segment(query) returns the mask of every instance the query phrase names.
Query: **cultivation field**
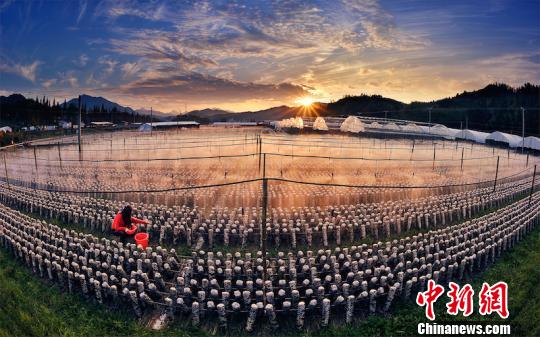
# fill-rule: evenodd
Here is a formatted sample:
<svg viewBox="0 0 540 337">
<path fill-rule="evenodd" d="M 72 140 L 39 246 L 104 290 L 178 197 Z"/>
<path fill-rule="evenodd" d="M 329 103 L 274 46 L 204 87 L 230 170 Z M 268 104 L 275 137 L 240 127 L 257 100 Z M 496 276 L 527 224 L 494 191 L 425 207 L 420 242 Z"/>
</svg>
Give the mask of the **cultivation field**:
<svg viewBox="0 0 540 337">
<path fill-rule="evenodd" d="M 188 321 L 197 326 L 240 329 L 250 331 L 265 331 L 283 326 L 314 329 L 339 321 L 347 323 L 390 312 L 397 301 L 410 301 L 432 279 L 440 283 L 473 279 L 538 225 L 540 209 L 539 179 L 534 180 L 534 166 L 539 158 L 505 149 L 445 139 L 377 138 L 342 133 L 290 134 L 257 127 L 249 128 L 204 127 L 200 129 L 145 133 L 123 132 L 85 136 L 81 152 L 76 143 L 53 141 L 4 151 L 0 190 L 0 246 L 36 274 L 70 292 L 107 306 L 131 310 L 144 321 L 154 317 L 157 325 L 172 321 Z M 136 215 L 149 220 L 150 245 L 145 251 L 132 244 L 124 245 L 109 234 L 110 222 L 125 203 L 133 204 Z"/>
</svg>

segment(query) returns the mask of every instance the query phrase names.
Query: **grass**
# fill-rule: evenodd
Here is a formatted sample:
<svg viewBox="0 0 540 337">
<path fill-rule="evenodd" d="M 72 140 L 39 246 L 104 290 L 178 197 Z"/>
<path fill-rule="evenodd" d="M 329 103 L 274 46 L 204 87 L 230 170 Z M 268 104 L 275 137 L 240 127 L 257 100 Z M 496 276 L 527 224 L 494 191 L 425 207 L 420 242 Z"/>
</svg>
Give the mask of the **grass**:
<svg viewBox="0 0 540 337">
<path fill-rule="evenodd" d="M 179 320 L 166 330 L 158 332 L 151 331 L 136 321 L 130 313 L 111 309 L 85 301 L 81 297 L 65 293 L 58 288 L 36 278 L 32 273 L 4 251 L 0 249 L 0 337 L 11 336 L 204 336 L 217 334 L 215 329 L 194 329 L 184 320 Z M 498 281 L 506 281 L 509 286 L 509 297 L 510 317 L 506 320 L 499 319 L 497 314 L 485 317 L 474 314 L 467 318 L 461 316 L 453 317 L 445 314 L 446 296 L 440 298 L 436 307 L 437 323 L 449 322 L 492 323 L 511 324 L 512 334 L 518 336 L 540 336 L 540 293 L 538 289 L 540 282 L 540 228 L 537 228 L 513 249 L 482 273 L 469 280 L 478 295 L 482 282 L 494 283 Z M 399 302 L 393 307 L 391 316 L 375 315 L 348 325 L 336 321 L 326 328 L 318 329 L 316 320 L 310 320 L 307 329 L 301 332 L 284 328 L 277 332 L 280 336 L 416 336 L 417 323 L 428 321 L 423 314 L 423 309 L 410 302 Z M 230 331 L 231 335 L 247 335 L 236 328 Z M 268 335 L 269 331 L 260 331 L 257 335 Z M 478 312 L 476 297 L 474 313 Z"/>
</svg>

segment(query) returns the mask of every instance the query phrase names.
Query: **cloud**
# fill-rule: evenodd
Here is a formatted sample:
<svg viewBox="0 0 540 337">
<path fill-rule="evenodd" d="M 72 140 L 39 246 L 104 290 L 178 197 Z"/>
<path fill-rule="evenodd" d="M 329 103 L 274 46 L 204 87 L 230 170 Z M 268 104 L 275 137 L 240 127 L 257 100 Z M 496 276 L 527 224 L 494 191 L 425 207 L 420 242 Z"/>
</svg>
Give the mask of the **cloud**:
<svg viewBox="0 0 540 337">
<path fill-rule="evenodd" d="M 3 63 L 0 63 L 0 72 L 4 72 L 16 74 L 32 82 L 36 82 L 36 75 L 38 68 L 42 63 L 41 61 L 35 61 L 32 63 L 27 65 L 23 65 L 18 63 L 11 63 L 7 62 Z"/>
<path fill-rule="evenodd" d="M 79 13 L 76 22 L 77 26 L 79 24 L 81 20 L 84 16 L 87 9 L 87 6 L 88 4 L 86 0 L 81 0 L 79 3 Z"/>
<path fill-rule="evenodd" d="M 81 67 L 82 67 L 86 66 L 89 60 L 89 57 L 85 54 L 81 54 L 78 59 L 74 60 L 73 62 L 77 65 Z"/>
<path fill-rule="evenodd" d="M 165 77 L 137 80 L 116 90 L 118 93 L 142 96 L 147 96 L 167 98 L 171 99 L 200 100 L 210 103 L 244 101 L 249 99 L 290 100 L 309 93 L 302 86 L 289 83 L 271 84 L 261 84 L 236 81 L 202 74 L 193 72 L 182 74 L 176 74 Z"/>
<path fill-rule="evenodd" d="M 176 38 L 161 34 L 155 31 L 143 31 L 136 34 L 137 38 L 128 40 L 122 40 L 116 39 L 111 41 L 115 51 L 121 54 L 138 56 L 144 58 L 149 61 L 159 63 L 172 63 L 182 68 L 187 69 L 197 66 L 212 67 L 217 65 L 216 62 L 208 58 L 190 54 L 181 47 Z"/>
<path fill-rule="evenodd" d="M 124 78 L 128 78 L 132 77 L 140 71 L 141 67 L 139 63 L 135 62 L 127 62 L 123 64 L 122 64 L 121 68 L 122 72 L 122 77 Z"/>
<path fill-rule="evenodd" d="M 98 63 L 106 66 L 104 71 L 106 75 L 110 75 L 114 72 L 115 68 L 118 63 L 118 61 L 112 59 L 108 56 L 102 56 L 98 59 Z"/>
<path fill-rule="evenodd" d="M 74 71 L 67 71 L 65 72 L 59 72 L 58 75 L 59 79 L 58 83 L 64 85 L 68 85 L 72 87 L 77 87 L 79 86 L 78 79 L 75 75 Z"/>
<path fill-rule="evenodd" d="M 310 66 L 335 54 L 345 54 L 350 59 L 367 49 L 400 50 L 414 50 L 424 48 L 430 42 L 396 28 L 393 17 L 374 0 L 345 1 L 316 3 L 309 1 L 283 1 L 270 4 L 262 2 L 243 1 L 219 2 L 145 2 L 121 1 L 115 2 L 103 1 L 97 12 L 106 18 L 114 28 L 114 38 L 92 42 L 131 59 L 120 67 L 125 80 L 137 74 L 138 80 L 123 86 L 124 90 L 142 92 L 136 89 L 137 84 L 148 90 L 158 91 L 155 87 L 146 85 L 158 81 L 162 84 L 159 91 L 182 96 L 181 92 L 168 90 L 167 86 L 178 88 L 178 82 L 168 80 L 180 77 L 184 81 L 194 80 L 193 86 L 202 90 L 202 83 L 210 85 L 209 91 L 216 85 L 215 79 L 230 81 L 226 87 L 239 87 L 230 83 L 248 83 L 265 85 L 269 83 L 301 83 L 311 86 L 317 86 L 316 72 L 310 72 Z M 144 24 L 137 28 L 118 25 L 122 17 L 128 17 L 132 20 L 151 21 L 152 25 Z M 250 92 L 260 94 L 250 86 Z M 200 74 L 205 80 L 192 75 Z M 189 85 L 181 85 L 185 90 Z M 313 75 L 309 82 L 304 81 Z"/>
<path fill-rule="evenodd" d="M 399 30 L 393 23 L 393 18 L 373 0 L 362 0 L 319 4 L 308 1 L 278 2 L 271 5 L 265 2 L 237 1 L 220 3 L 194 2 L 168 2 L 137 4 L 127 1 L 112 4 L 107 8 L 102 9 L 103 14 L 113 19 L 125 16 L 133 16 L 148 20 L 167 22 L 172 28 L 157 30 L 122 30 L 122 39 L 114 39 L 110 42 L 119 50 L 129 46 L 124 52 L 139 55 L 147 53 L 149 58 L 172 55 L 183 61 L 182 55 L 188 55 L 188 59 L 201 53 L 212 62 L 223 57 L 264 55 L 264 57 L 326 52 L 339 48 L 352 51 L 365 48 L 403 49 L 420 48 L 427 43 L 414 35 Z M 133 46 L 143 46 L 143 51 L 136 50 Z"/>
<path fill-rule="evenodd" d="M 93 73 L 91 73 L 85 82 L 88 85 L 95 87 L 99 86 L 100 82 L 97 80 L 95 78 Z"/>
<path fill-rule="evenodd" d="M 42 86 L 47 89 L 49 88 L 58 82 L 58 80 L 54 78 L 52 79 L 46 80 L 42 82 Z"/>
</svg>

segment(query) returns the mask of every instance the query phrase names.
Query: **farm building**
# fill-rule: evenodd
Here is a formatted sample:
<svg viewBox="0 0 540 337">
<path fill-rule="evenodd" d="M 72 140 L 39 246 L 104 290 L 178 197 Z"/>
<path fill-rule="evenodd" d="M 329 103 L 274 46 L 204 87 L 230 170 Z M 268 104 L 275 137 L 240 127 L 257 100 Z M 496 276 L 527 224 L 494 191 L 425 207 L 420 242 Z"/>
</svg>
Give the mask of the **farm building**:
<svg viewBox="0 0 540 337">
<path fill-rule="evenodd" d="M 384 125 L 384 129 L 390 131 L 400 131 L 400 130 L 399 126 L 395 123 L 393 122 L 391 122 Z"/>
<path fill-rule="evenodd" d="M 154 130 L 161 130 L 179 128 L 197 128 L 201 125 L 197 122 L 193 121 L 177 121 L 173 122 L 162 122 L 146 123 L 141 125 L 138 130 L 142 132 L 148 132 Z"/>
<path fill-rule="evenodd" d="M 429 128 L 428 132 L 431 134 L 445 137 L 454 138 L 456 135 L 460 130 L 454 129 L 449 128 L 444 125 L 438 124 L 435 125 Z"/>
<path fill-rule="evenodd" d="M 110 122 L 102 121 L 95 121 L 97 122 L 92 122 L 90 123 L 90 127 L 101 128 L 106 127 L 110 127 L 114 126 L 114 124 Z"/>
<path fill-rule="evenodd" d="M 405 132 L 416 133 L 420 134 L 421 132 L 422 134 L 422 129 L 417 125 L 413 123 L 408 123 L 408 124 L 401 126 L 401 130 Z"/>
<path fill-rule="evenodd" d="M 487 136 L 486 138 L 486 142 L 488 143 L 512 147 L 516 147 L 521 145 L 523 140 L 522 137 L 515 135 L 502 132 L 499 131 L 495 131 Z"/>
<path fill-rule="evenodd" d="M 489 134 L 484 132 L 477 131 L 467 129 L 463 130 L 462 130 L 454 136 L 458 139 L 470 140 L 471 141 L 484 144 Z"/>
<path fill-rule="evenodd" d="M 3 126 L 5 127 L 0 127 L 0 133 L 5 133 L 12 132 L 12 128 L 8 126 Z"/>
<path fill-rule="evenodd" d="M 537 151 L 540 150 L 540 138 L 531 136 L 527 137 L 525 137 L 523 144 L 524 147 L 528 149 L 537 150 Z"/>
<path fill-rule="evenodd" d="M 211 124 L 215 126 L 230 127 L 245 127 L 256 126 L 258 125 L 257 122 L 215 122 Z"/>
</svg>

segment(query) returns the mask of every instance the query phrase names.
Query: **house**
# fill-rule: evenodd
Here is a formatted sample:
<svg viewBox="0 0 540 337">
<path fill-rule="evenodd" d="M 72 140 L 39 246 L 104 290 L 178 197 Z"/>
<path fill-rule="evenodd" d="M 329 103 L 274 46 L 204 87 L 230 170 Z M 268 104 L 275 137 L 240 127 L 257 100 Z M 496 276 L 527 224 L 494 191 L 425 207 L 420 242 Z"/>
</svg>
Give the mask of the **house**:
<svg viewBox="0 0 540 337">
<path fill-rule="evenodd" d="M 173 122 L 160 122 L 146 123 L 141 125 L 138 130 L 142 132 L 146 132 L 160 130 L 180 128 L 197 128 L 201 125 L 197 122 L 193 121 L 175 121 Z"/>
<path fill-rule="evenodd" d="M 228 122 L 216 122 L 212 123 L 213 126 L 232 127 L 239 127 L 256 126 L 258 125 L 257 122 L 243 122 L 237 121 L 239 122 L 230 121 Z"/>
<path fill-rule="evenodd" d="M 90 123 L 90 127 L 100 128 L 109 127 L 113 127 L 114 125 L 113 123 L 104 121 L 95 121 L 97 122 L 92 122 Z"/>
</svg>

